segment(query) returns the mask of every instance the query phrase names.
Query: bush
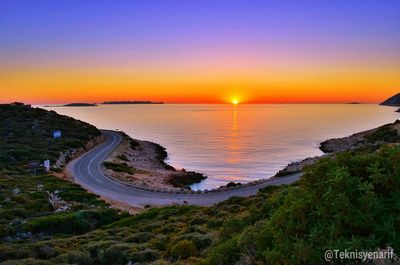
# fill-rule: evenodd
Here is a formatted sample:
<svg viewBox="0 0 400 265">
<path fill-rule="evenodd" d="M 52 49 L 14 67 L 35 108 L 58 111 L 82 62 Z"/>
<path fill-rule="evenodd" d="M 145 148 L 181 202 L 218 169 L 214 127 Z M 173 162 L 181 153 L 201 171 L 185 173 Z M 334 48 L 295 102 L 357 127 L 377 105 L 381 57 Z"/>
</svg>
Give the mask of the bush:
<svg viewBox="0 0 400 265">
<path fill-rule="evenodd" d="M 175 258 L 176 259 L 186 259 L 192 256 L 194 256 L 198 255 L 198 252 L 196 247 L 193 243 L 192 241 L 186 240 L 181 240 L 183 241 L 179 241 L 173 246 L 172 247 L 170 251 L 171 256 Z"/>
<path fill-rule="evenodd" d="M 54 233 L 73 234 L 81 234 L 89 231 L 101 226 L 102 225 L 110 223 L 119 219 L 119 216 L 117 211 L 113 209 L 99 209 L 101 210 L 85 211 L 81 211 L 69 213 L 64 213 L 56 214 L 35 219 L 28 222 L 23 226 L 24 230 L 34 232 Z"/>
<path fill-rule="evenodd" d="M 129 161 L 129 160 L 126 155 L 122 154 L 117 156 L 119 157 L 118 158 L 121 160 L 125 161 Z"/>
<path fill-rule="evenodd" d="M 150 232 L 139 232 L 135 234 L 127 239 L 127 241 L 133 243 L 143 243 L 148 241 L 154 237 L 155 236 L 154 233 Z"/>
<path fill-rule="evenodd" d="M 117 264 L 127 264 L 130 260 L 132 253 L 139 251 L 139 250 L 135 244 L 122 243 L 119 243 L 112 245 L 109 247 L 104 251 L 100 251 L 99 254 L 99 258 L 100 264 L 108 265 L 108 264 L 112 265 Z"/>
<path fill-rule="evenodd" d="M 365 137 L 368 141 L 372 143 L 381 142 L 391 143 L 396 142 L 400 140 L 400 137 L 396 129 L 391 128 L 390 125 L 386 125 L 379 127 L 376 131 L 371 134 L 370 134 Z"/>
<path fill-rule="evenodd" d="M 196 233 L 191 233 L 182 235 L 177 238 L 178 241 L 187 240 L 191 241 L 195 246 L 197 250 L 203 250 L 209 246 L 212 242 L 212 240 L 210 236 L 206 234 L 202 234 L 198 233 L 194 232 Z"/>
<path fill-rule="evenodd" d="M 111 162 L 104 162 L 103 165 L 108 169 L 115 170 L 113 171 L 119 172 L 123 172 L 131 174 L 134 174 L 136 170 L 132 167 L 129 166 L 125 163 L 120 164 Z"/>
<path fill-rule="evenodd" d="M 222 243 L 213 248 L 208 254 L 205 264 L 213 265 L 217 265 L 234 264 L 239 260 L 241 251 L 238 247 L 237 243 L 238 241 L 238 237 L 234 237 L 230 239 L 229 240 Z"/>
<path fill-rule="evenodd" d="M 55 258 L 50 261 L 53 261 L 57 263 L 57 264 L 61 264 L 65 263 L 66 264 L 85 265 L 90 265 L 94 263 L 94 262 L 90 256 L 90 252 L 84 251 L 73 250 L 66 253 L 62 254 Z"/>
</svg>

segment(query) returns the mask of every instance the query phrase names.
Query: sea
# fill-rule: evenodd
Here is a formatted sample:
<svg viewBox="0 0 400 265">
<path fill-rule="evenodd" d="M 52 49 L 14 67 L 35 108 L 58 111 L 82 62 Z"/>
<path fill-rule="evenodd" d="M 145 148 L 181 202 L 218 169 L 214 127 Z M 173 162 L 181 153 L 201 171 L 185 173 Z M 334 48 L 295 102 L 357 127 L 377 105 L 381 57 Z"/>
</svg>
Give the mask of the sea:
<svg viewBox="0 0 400 265">
<path fill-rule="evenodd" d="M 288 164 L 309 157 L 318 156 L 323 154 L 319 149 L 320 142 L 328 139 L 347 136 L 357 132 L 377 127 L 394 121 L 400 117 L 400 113 L 395 112 L 396 108 L 369 104 L 241 104 L 237 105 L 225 104 L 138 104 L 134 105 L 101 105 L 94 107 L 85 107 L 39 106 L 95 125 L 97 128 L 123 131 L 134 138 L 159 143 L 168 150 L 168 163 L 175 167 L 202 173 L 208 176 L 206 180 L 192 186 L 192 190 L 215 188 L 233 181 L 244 183 L 260 179 L 269 178 Z"/>
</svg>

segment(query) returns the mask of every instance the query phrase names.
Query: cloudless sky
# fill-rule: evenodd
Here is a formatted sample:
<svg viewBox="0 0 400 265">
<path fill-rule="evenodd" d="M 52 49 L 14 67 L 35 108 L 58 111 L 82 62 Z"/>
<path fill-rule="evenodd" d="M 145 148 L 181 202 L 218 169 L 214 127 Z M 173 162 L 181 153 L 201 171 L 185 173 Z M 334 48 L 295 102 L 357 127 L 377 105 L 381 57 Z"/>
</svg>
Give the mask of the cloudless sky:
<svg viewBox="0 0 400 265">
<path fill-rule="evenodd" d="M 227 102 L 235 96 L 243 102 L 345 102 L 350 101 L 377 102 L 400 91 L 400 1 L 378 0 L 262 1 L 110 1 L 38 1 L 0 0 L 0 102 L 21 101 L 33 103 L 50 103 L 80 101 L 95 102 L 106 100 L 159 100 L 169 102 Z"/>
</svg>

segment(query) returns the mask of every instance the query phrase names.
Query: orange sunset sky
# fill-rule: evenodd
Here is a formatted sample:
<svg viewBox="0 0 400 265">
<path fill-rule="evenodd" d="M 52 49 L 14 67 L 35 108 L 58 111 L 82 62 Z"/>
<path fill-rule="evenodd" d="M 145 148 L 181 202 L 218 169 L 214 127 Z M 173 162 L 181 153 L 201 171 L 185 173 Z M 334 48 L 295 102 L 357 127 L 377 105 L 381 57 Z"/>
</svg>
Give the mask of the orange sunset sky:
<svg viewBox="0 0 400 265">
<path fill-rule="evenodd" d="M 30 3 L 22 1 L 6 1 L 0 5 L 0 72 L 1 102 L 21 101 L 28 103 L 102 102 L 108 100 L 149 100 L 176 103 L 219 103 L 230 102 L 235 96 L 242 103 L 361 102 L 378 102 L 400 91 L 400 5 L 394 1 L 388 1 L 383 4 L 368 0 L 361 6 L 342 1 L 321 2 L 312 6 L 301 1 L 286 3 L 262 1 L 250 5 L 245 2 L 230 5 L 226 1 L 192 3 L 179 1 L 129 4 L 125 2 L 114 4 L 102 2 L 95 5 L 89 3 L 67 2 L 60 6 L 50 2 Z"/>
</svg>

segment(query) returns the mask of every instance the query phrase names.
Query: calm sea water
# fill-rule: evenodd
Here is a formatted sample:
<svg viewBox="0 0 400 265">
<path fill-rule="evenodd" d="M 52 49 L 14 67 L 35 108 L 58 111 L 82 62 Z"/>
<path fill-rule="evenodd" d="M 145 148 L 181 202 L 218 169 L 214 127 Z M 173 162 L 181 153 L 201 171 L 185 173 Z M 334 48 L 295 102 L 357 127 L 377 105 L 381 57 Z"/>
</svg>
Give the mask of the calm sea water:
<svg viewBox="0 0 400 265">
<path fill-rule="evenodd" d="M 196 189 L 215 188 L 232 181 L 244 183 L 261 178 L 268 178 L 291 162 L 322 154 L 318 148 L 321 141 L 335 137 L 340 137 L 395 121 L 400 115 L 394 112 L 394 108 L 375 105 L 325 104 L 311 104 L 239 105 L 235 107 L 227 104 L 203 105 L 163 104 L 165 105 L 101 105 L 97 107 L 45 107 L 55 111 L 90 123 L 100 128 L 122 130 L 134 138 L 156 142 L 166 147 L 169 154 L 169 163 L 173 166 L 206 174 L 210 178 L 192 187 Z"/>
</svg>

